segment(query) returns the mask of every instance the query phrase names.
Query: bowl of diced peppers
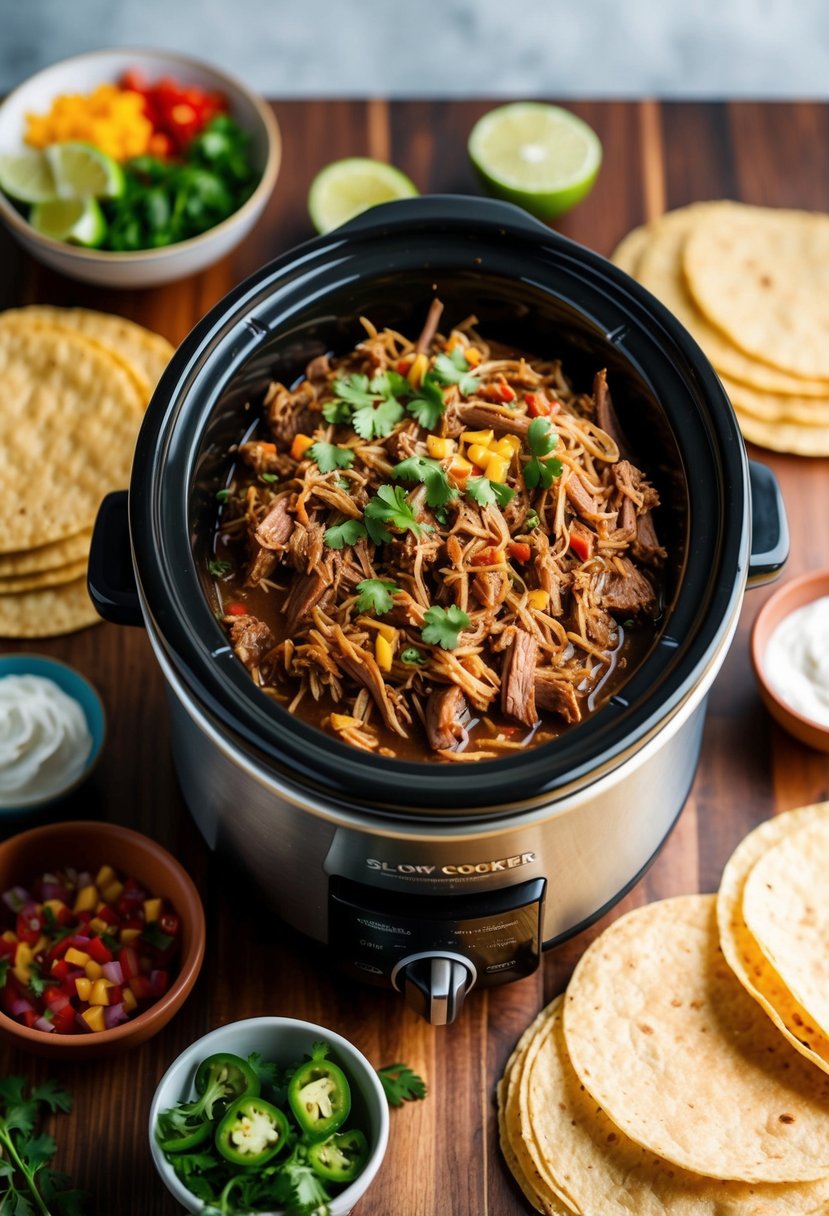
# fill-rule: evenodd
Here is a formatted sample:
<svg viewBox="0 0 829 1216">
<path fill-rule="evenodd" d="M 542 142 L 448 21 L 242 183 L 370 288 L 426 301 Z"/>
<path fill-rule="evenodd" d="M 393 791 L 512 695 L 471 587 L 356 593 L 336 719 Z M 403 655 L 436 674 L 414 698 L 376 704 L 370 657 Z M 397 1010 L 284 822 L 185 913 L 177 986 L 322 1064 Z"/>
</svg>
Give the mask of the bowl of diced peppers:
<svg viewBox="0 0 829 1216">
<path fill-rule="evenodd" d="M 78 56 L 47 68 L 12 92 L 0 107 L 0 215 L 28 251 L 63 272 L 91 281 L 117 286 L 144 286 L 178 277 L 210 264 L 239 242 L 260 215 L 275 182 L 280 160 L 280 132 L 270 108 L 243 84 L 205 64 L 171 52 L 104 52 Z"/>
<path fill-rule="evenodd" d="M 51 824 L 19 834 L 0 844 L 0 1031 L 17 1046 L 53 1058 L 77 1059 L 108 1054 L 142 1043 L 162 1028 L 181 1006 L 195 983 L 203 958 L 205 939 L 204 915 L 198 894 L 188 874 L 170 853 L 148 837 L 117 825 L 88 821 Z"/>
</svg>

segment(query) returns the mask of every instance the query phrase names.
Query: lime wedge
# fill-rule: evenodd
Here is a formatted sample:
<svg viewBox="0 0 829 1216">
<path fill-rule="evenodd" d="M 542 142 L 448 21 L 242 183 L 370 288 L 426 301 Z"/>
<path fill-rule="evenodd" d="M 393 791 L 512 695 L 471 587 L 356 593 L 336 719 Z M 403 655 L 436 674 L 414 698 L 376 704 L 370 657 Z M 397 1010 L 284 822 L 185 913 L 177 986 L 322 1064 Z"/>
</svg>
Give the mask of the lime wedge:
<svg viewBox="0 0 829 1216">
<path fill-rule="evenodd" d="M 0 189 L 12 198 L 20 201 L 32 203 L 55 197 L 56 189 L 52 170 L 43 152 L 28 152 L 19 154 L 8 154 L 0 155 Z"/>
<path fill-rule="evenodd" d="M 33 205 L 28 221 L 36 230 L 53 239 L 90 247 L 100 246 L 106 232 L 106 222 L 100 207 L 94 198 L 80 199 L 53 199 Z"/>
<path fill-rule="evenodd" d="M 331 163 L 319 172 L 312 182 L 308 198 L 308 207 L 311 220 L 318 233 L 327 233 L 367 209 L 381 203 L 418 195 L 418 190 L 407 176 L 389 164 L 367 158 L 348 158 Z"/>
<path fill-rule="evenodd" d="M 593 130 L 582 119 L 559 107 L 539 102 L 517 102 L 499 107 L 485 114 L 473 127 L 468 143 L 469 156 L 487 191 L 499 197 L 518 204 L 540 218 L 550 219 L 570 209 L 588 193 L 594 184 L 602 159 L 601 143 Z"/>
<path fill-rule="evenodd" d="M 119 164 L 93 145 L 80 142 L 69 142 L 50 145 L 46 150 L 46 155 L 53 173 L 58 197 L 65 199 L 100 198 L 113 198 L 121 195 L 125 187 L 124 174 Z"/>
</svg>

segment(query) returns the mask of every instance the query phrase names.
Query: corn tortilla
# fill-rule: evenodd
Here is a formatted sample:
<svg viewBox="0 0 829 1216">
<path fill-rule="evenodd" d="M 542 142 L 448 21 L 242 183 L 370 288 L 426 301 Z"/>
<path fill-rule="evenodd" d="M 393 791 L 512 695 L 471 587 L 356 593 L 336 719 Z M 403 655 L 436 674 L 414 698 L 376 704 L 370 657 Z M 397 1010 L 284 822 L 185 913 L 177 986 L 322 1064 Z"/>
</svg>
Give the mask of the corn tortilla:
<svg viewBox="0 0 829 1216">
<path fill-rule="evenodd" d="M 32 549 L 0 554 L 0 579 L 8 578 L 55 569 L 88 556 L 91 540 L 91 529 L 84 529 L 62 540 L 54 542 Z"/>
<path fill-rule="evenodd" d="M 733 398 L 732 404 L 744 438 L 748 441 L 769 449 L 790 454 L 810 457 L 829 456 L 829 426 L 807 426 L 801 423 L 788 421 L 770 422 L 743 410 Z"/>
<path fill-rule="evenodd" d="M 61 585 L 75 580 L 85 575 L 87 568 L 87 560 L 83 558 L 77 561 L 50 570 L 0 578 L 0 595 Z"/>
<path fill-rule="evenodd" d="M 631 230 L 619 243 L 611 254 L 610 259 L 617 266 L 633 277 L 638 277 L 638 268 L 641 257 L 651 238 L 651 224 L 645 224 Z"/>
<path fill-rule="evenodd" d="M 0 638 L 37 638 L 63 635 L 100 622 L 100 618 L 94 608 L 88 594 L 85 576 L 60 586 L 0 596 Z"/>
</svg>

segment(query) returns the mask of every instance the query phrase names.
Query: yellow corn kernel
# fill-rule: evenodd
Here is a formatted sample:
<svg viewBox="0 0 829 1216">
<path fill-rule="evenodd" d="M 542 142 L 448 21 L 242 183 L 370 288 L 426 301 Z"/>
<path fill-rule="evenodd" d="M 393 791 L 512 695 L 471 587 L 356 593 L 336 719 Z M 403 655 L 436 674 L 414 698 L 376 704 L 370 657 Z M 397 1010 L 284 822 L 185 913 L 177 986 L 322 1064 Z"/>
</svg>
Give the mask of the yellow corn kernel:
<svg viewBox="0 0 829 1216">
<path fill-rule="evenodd" d="M 88 1001 L 92 988 L 92 982 L 89 978 L 83 977 L 77 977 L 75 980 L 75 985 L 77 996 L 84 1001 Z"/>
<path fill-rule="evenodd" d="M 298 433 L 294 438 L 290 451 L 291 456 L 295 461 L 300 461 L 309 448 L 315 443 L 314 439 L 306 434 Z"/>
<path fill-rule="evenodd" d="M 491 481 L 503 483 L 509 468 L 509 460 L 502 456 L 495 454 L 491 454 L 489 459 L 486 464 L 484 471 L 487 478 Z"/>
<path fill-rule="evenodd" d="M 393 653 L 392 646 L 386 638 L 378 634 L 375 640 L 375 656 L 378 666 L 381 671 L 390 672 L 392 667 Z"/>
<path fill-rule="evenodd" d="M 93 982 L 88 999 L 91 1005 L 105 1006 L 109 1004 L 108 988 L 112 987 L 112 982 L 103 978 L 99 978 Z"/>
<path fill-rule="evenodd" d="M 445 459 L 454 454 L 456 448 L 456 444 L 454 440 L 446 437 L 440 437 L 429 433 L 426 440 L 426 444 L 429 455 L 435 459 Z"/>
<path fill-rule="evenodd" d="M 480 363 L 482 359 L 482 354 L 479 349 L 473 346 L 469 346 L 463 351 L 467 362 L 470 367 L 477 367 Z"/>
<path fill-rule="evenodd" d="M 109 933 L 111 929 L 111 925 L 99 917 L 94 917 L 89 923 L 88 928 L 99 935 Z"/>
<path fill-rule="evenodd" d="M 86 977 L 92 981 L 96 981 L 100 979 L 102 975 L 102 964 L 90 958 L 88 962 L 84 966 L 84 970 Z"/>
<path fill-rule="evenodd" d="M 485 468 L 492 455 L 490 448 L 480 443 L 474 443 L 467 448 L 467 457 L 476 465 L 480 468 Z"/>
<path fill-rule="evenodd" d="M 461 434 L 461 438 L 464 442 L 472 444 L 480 444 L 487 448 L 492 444 L 494 437 L 494 431 L 491 429 L 478 431 L 466 431 Z"/>
<path fill-rule="evenodd" d="M 528 592 L 527 600 L 529 607 L 535 610 L 542 611 L 546 610 L 549 602 L 549 593 L 542 589 L 535 589 Z"/>
<path fill-rule="evenodd" d="M 127 945 L 139 938 L 142 930 L 135 928 L 124 928 L 120 930 L 119 938 L 122 945 Z"/>
<path fill-rule="evenodd" d="M 73 906 L 73 910 L 76 914 L 83 911 L 88 911 L 92 912 L 96 909 L 99 898 L 98 888 L 93 884 L 88 884 L 79 891 Z"/>
<path fill-rule="evenodd" d="M 449 475 L 457 482 L 465 482 L 472 472 L 474 467 L 471 462 L 456 453 L 453 457 L 448 470 Z"/>
<path fill-rule="evenodd" d="M 362 725 L 362 721 L 354 716 L 336 713 L 330 714 L 330 722 L 333 729 L 338 730 L 343 730 L 357 726 Z"/>
<path fill-rule="evenodd" d="M 69 964 L 74 966 L 83 967 L 91 960 L 89 954 L 74 947 L 70 947 L 66 952 L 64 957 Z"/>
<path fill-rule="evenodd" d="M 101 892 L 106 903 L 111 904 L 115 903 L 123 892 L 124 884 L 116 879 L 112 882 Z"/>
<path fill-rule="evenodd" d="M 495 446 L 499 448 L 501 443 L 510 445 L 514 454 L 519 452 L 521 448 L 521 440 L 518 435 L 512 434 L 506 434 L 499 442 L 499 444 Z"/>
<path fill-rule="evenodd" d="M 414 388 L 419 388 L 429 366 L 429 358 L 425 353 L 421 352 L 416 355 L 410 368 L 407 375 L 407 379 L 410 385 Z"/>
<path fill-rule="evenodd" d="M 372 618 L 364 617 L 359 617 L 356 623 L 375 630 L 391 644 L 395 644 L 397 640 L 399 631 L 393 626 L 387 623 Z"/>
<path fill-rule="evenodd" d="M 511 460 L 515 450 L 513 445 L 507 436 L 504 436 L 493 445 L 490 450 L 500 455 L 504 456 L 507 460 Z"/>
<path fill-rule="evenodd" d="M 128 1014 L 137 1008 L 137 1001 L 135 995 L 129 987 L 125 987 L 122 991 L 122 1002 L 125 1010 Z"/>
<path fill-rule="evenodd" d="M 95 884 L 99 889 L 103 889 L 118 878 L 113 868 L 107 864 L 103 864 L 100 868 L 95 878 Z"/>
<path fill-rule="evenodd" d="M 57 917 L 66 906 L 61 900 L 56 898 L 44 901 L 42 906 L 44 910 L 47 909 L 51 912 L 53 916 Z"/>
<path fill-rule="evenodd" d="M 92 1031 L 97 1032 L 105 1030 L 104 1008 L 99 1005 L 90 1005 L 90 1007 L 81 1014 L 82 1017 Z"/>
<path fill-rule="evenodd" d="M 163 902 L 161 898 L 155 897 L 144 901 L 144 908 L 145 922 L 150 923 L 158 920 L 162 914 Z"/>
<path fill-rule="evenodd" d="M 13 969 L 13 973 L 19 982 L 23 985 L 28 984 L 30 977 L 34 958 L 34 954 L 31 947 L 26 942 L 20 942 L 15 953 L 15 963 Z"/>
</svg>

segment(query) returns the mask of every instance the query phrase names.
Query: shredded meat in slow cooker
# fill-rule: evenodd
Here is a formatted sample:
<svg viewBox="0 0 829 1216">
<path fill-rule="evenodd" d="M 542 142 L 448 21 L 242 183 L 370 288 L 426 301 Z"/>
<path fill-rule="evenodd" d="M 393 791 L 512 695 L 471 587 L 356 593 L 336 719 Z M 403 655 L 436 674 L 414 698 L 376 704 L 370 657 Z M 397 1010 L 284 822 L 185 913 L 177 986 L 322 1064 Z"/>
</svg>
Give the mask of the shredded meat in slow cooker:
<svg viewBox="0 0 829 1216">
<path fill-rule="evenodd" d="M 232 479 L 223 491 L 211 571 L 231 646 L 258 685 L 290 710 L 356 747 L 388 755 L 457 761 L 489 759 L 550 738 L 582 719 L 628 670 L 636 636 L 650 640 L 659 602 L 659 569 L 665 556 L 652 519 L 659 496 L 630 454 L 615 415 L 604 369 L 596 373 L 591 394 L 574 392 L 558 361 L 531 359 L 486 342 L 467 321 L 444 337 L 438 331 L 442 307 L 435 301 L 417 341 L 363 321 L 367 337 L 342 358 L 316 357 L 297 386 L 270 384 L 256 435 L 235 449 Z"/>
</svg>

